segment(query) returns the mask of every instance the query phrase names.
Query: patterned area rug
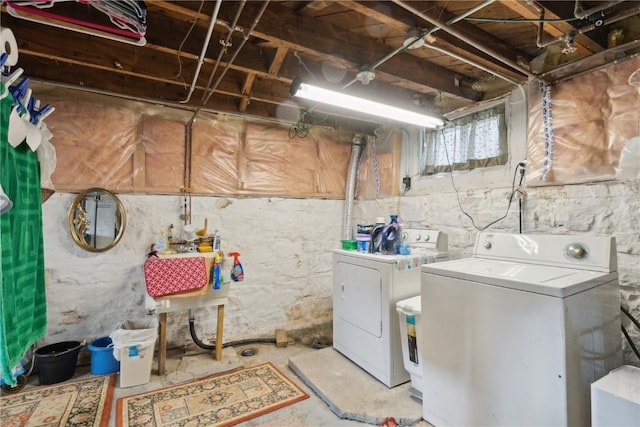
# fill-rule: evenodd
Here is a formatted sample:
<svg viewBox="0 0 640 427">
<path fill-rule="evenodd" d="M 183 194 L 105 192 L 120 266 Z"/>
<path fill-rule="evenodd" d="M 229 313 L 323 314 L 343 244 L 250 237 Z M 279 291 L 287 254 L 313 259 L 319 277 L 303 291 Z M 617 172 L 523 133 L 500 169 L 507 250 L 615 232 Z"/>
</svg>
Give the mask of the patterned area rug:
<svg viewBox="0 0 640 427">
<path fill-rule="evenodd" d="M 109 420 L 115 375 L 92 377 L 86 380 L 66 382 L 48 386 L 40 386 L 22 391 L 15 394 L 9 394 L 0 398 L 0 419 L 2 427 L 34 426 L 52 427 L 57 426 L 72 427 L 77 426 L 92 427 L 106 426 Z"/>
<path fill-rule="evenodd" d="M 206 378 L 149 392 L 142 393 L 118 399 L 117 408 L 117 427 L 146 426 L 150 427 L 174 425 L 230 426 L 278 409 L 310 397 L 306 393 L 288 379 L 269 362 L 253 367 L 245 368 Z"/>
</svg>

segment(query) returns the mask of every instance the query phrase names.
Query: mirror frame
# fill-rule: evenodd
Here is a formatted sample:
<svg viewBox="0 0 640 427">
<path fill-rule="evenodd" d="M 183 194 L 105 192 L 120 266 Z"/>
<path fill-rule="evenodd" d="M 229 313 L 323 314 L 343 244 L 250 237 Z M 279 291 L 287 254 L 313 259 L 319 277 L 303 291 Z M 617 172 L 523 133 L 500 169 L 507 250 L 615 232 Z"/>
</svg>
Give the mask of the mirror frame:
<svg viewBox="0 0 640 427">
<path fill-rule="evenodd" d="M 77 245 L 86 250 L 92 252 L 104 252 L 114 247 L 121 239 L 126 227 L 126 212 L 122 203 L 115 193 L 103 188 L 90 188 L 77 195 L 71 204 L 68 214 L 68 221 L 69 231 L 72 238 Z M 88 225 L 84 211 L 81 207 L 82 200 L 89 194 L 95 192 L 100 192 L 112 197 L 116 204 L 117 211 L 120 215 L 120 228 L 112 243 L 104 247 L 98 248 L 93 247 L 87 243 L 83 237 L 83 233 L 79 232 L 79 224 Z M 80 215 L 76 217 L 76 212 L 80 209 Z M 82 218 L 78 222 L 76 218 Z"/>
</svg>

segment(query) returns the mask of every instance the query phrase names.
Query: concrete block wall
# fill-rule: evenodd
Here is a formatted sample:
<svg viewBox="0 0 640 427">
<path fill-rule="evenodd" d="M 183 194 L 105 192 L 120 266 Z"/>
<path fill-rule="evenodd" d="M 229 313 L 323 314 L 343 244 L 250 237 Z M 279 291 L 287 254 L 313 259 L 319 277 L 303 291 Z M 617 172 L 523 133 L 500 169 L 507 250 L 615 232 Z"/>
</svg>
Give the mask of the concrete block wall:
<svg viewBox="0 0 640 427">
<path fill-rule="evenodd" d="M 245 271 L 245 280 L 231 285 L 228 304 L 225 308 L 224 342 L 252 338 L 273 338 L 277 328 L 296 330 L 330 324 L 332 313 L 332 250 L 340 246 L 343 200 L 256 199 L 233 199 L 210 197 L 192 197 L 192 222 L 196 228 L 202 227 L 207 217 L 209 233 L 220 230 L 223 252 L 238 251 Z M 179 229 L 182 200 L 179 196 L 157 195 L 118 195 L 126 208 L 127 222 L 123 238 L 114 248 L 102 253 L 87 252 L 76 245 L 69 235 L 67 216 L 74 194 L 55 193 L 43 206 L 46 282 L 48 306 L 48 327 L 46 335 L 39 345 L 68 340 L 90 340 L 110 334 L 121 321 L 147 316 L 144 306 L 145 285 L 142 266 L 153 242 L 162 228 L 166 229 L 172 223 Z M 167 343 L 170 348 L 193 343 L 189 332 L 188 311 L 168 313 Z M 216 339 L 216 308 L 202 308 L 194 311 L 197 336 L 207 343 Z M 231 269 L 232 258 L 228 256 L 223 268 Z"/>
<path fill-rule="evenodd" d="M 193 224 L 198 226 L 208 217 L 209 231 L 220 229 L 223 251 L 240 251 L 246 279 L 232 285 L 225 313 L 224 341 L 261 337 L 272 337 L 276 328 L 293 330 L 318 327 L 332 322 L 332 250 L 340 246 L 344 202 L 332 200 L 256 199 L 234 199 L 194 196 L 192 206 Z M 46 280 L 48 304 L 48 332 L 40 344 L 69 340 L 90 340 L 107 335 L 123 320 L 145 316 L 142 264 L 158 231 L 172 223 L 177 226 L 181 203 L 179 196 L 119 195 L 127 211 L 127 227 L 122 241 L 111 250 L 101 253 L 89 253 L 76 246 L 69 234 L 66 217 L 74 194 L 55 193 L 43 206 Z M 572 234 L 603 234 L 616 236 L 621 300 L 636 318 L 640 318 L 640 181 L 550 187 L 525 188 L 523 231 L 529 233 Z M 376 217 L 399 213 L 406 226 L 440 229 L 448 233 L 451 254 L 457 257 L 470 256 L 477 232 L 470 220 L 461 212 L 454 191 L 412 195 L 410 190 L 404 197 L 355 202 L 353 224 L 373 221 Z M 504 215 L 510 188 L 481 189 L 460 192 L 460 203 L 481 227 Z M 188 311 L 168 314 L 168 346 L 175 347 L 192 343 L 188 326 Z M 216 308 L 195 310 L 197 336 L 206 342 L 215 339 Z M 518 233 L 518 202 L 514 199 L 507 217 L 489 229 Z M 626 364 L 640 365 L 628 346 L 624 343 Z M 640 342 L 640 333 L 628 322 L 624 322 L 636 342 Z"/>
</svg>

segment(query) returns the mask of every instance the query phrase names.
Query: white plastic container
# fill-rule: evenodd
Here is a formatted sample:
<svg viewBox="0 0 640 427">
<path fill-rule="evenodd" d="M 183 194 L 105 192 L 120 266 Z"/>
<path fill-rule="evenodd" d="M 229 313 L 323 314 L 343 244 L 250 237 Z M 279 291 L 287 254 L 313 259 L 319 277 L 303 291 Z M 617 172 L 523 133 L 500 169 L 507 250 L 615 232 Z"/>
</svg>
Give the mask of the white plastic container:
<svg viewBox="0 0 640 427">
<path fill-rule="evenodd" d="M 124 351 L 121 356 L 120 365 L 119 387 L 122 388 L 130 387 L 149 383 L 151 375 L 154 352 L 154 344 L 145 345 L 147 346 L 133 345 L 128 347 L 128 351 Z"/>
<path fill-rule="evenodd" d="M 417 338 L 421 336 L 421 297 L 419 295 L 396 302 L 396 309 L 398 313 L 404 367 L 409 372 L 411 380 L 410 394 L 417 399 L 422 400 L 422 386 L 423 382 L 421 361 L 422 359 L 421 346 Z"/>
<path fill-rule="evenodd" d="M 122 388 L 145 384 L 150 382 L 155 346 L 158 334 L 158 319 L 155 317 L 151 317 L 134 320 L 128 320 L 124 322 L 113 332 L 110 335 L 114 345 L 113 357 L 120 362 L 119 386 Z"/>
<path fill-rule="evenodd" d="M 632 426 L 640 426 L 640 368 L 632 366 L 623 366 L 618 368 L 591 384 L 591 415 L 593 427 Z"/>
</svg>

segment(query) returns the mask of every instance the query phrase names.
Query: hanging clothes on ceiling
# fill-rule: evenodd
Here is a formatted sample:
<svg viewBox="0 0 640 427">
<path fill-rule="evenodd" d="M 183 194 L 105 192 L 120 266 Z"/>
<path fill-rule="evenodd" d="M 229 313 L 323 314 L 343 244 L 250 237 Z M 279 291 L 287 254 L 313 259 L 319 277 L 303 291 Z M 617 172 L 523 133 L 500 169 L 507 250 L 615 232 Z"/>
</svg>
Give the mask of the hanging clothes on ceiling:
<svg viewBox="0 0 640 427">
<path fill-rule="evenodd" d="M 17 18 L 105 38 L 141 46 L 146 44 L 145 36 L 147 28 L 147 10 L 144 1 L 128 0 L 90 0 L 76 0 L 77 7 L 70 6 L 70 0 L 5 0 L 7 12 Z M 86 5 L 102 13 L 97 17 L 87 9 Z M 85 12 L 78 15 L 78 11 Z M 63 4 L 57 7 L 57 3 Z M 75 15 L 84 16 L 82 18 Z"/>
<path fill-rule="evenodd" d="M 36 341 L 45 335 L 47 323 L 47 312 L 45 283 L 40 168 L 37 154 L 34 150 L 39 147 L 42 141 L 38 126 L 38 115 L 44 109 L 38 109 L 36 100 L 32 100 L 30 91 L 22 96 L 24 88 L 18 90 L 19 85 L 8 87 L 15 73 L 9 73 L 6 66 L 7 56 L 3 55 L 1 88 L 0 111 L 0 184 L 5 198 L 11 201 L 12 206 L 0 215 L 0 371 L 2 382 L 15 385 L 14 372 L 26 352 Z M 10 133 L 19 131 L 12 136 L 22 136 L 22 142 L 10 144 Z"/>
</svg>

